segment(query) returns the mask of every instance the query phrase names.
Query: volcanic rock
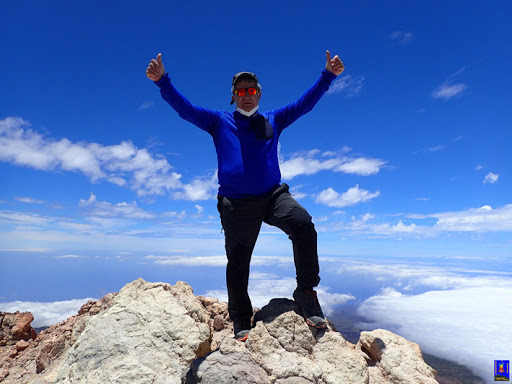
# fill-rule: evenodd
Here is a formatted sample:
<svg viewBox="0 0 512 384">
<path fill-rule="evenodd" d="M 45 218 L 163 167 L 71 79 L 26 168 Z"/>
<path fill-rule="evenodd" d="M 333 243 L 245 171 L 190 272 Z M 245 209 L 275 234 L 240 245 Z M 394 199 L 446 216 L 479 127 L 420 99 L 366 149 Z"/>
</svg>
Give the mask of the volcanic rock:
<svg viewBox="0 0 512 384">
<path fill-rule="evenodd" d="M 233 383 L 254 384 L 403 384 L 436 383 L 436 372 L 423 361 L 419 346 L 387 331 L 363 332 L 357 346 L 348 342 L 329 325 L 327 330 L 321 331 L 308 327 L 294 301 L 287 299 L 274 299 L 260 310 L 255 309 L 252 328 L 245 344 L 233 339 L 233 327 L 227 311 L 227 305 L 214 298 L 195 296 L 191 287 L 182 281 L 172 285 L 164 283 L 151 283 L 139 279 L 127 285 L 117 294 L 110 294 L 98 301 L 85 304 L 77 315 L 40 333 L 36 339 L 4 346 L 0 351 L 0 382 L 8 384 L 128 383 L 133 384 L 229 384 Z"/>
<path fill-rule="evenodd" d="M 437 383 L 436 378 L 436 371 L 426 364 L 423 359 L 419 345 L 403 338 L 386 330 L 378 329 L 371 332 L 362 332 L 357 347 L 368 354 L 369 358 L 370 374 L 372 378 L 371 382 L 377 384 L 391 382 L 395 384 L 432 384 Z"/>
</svg>

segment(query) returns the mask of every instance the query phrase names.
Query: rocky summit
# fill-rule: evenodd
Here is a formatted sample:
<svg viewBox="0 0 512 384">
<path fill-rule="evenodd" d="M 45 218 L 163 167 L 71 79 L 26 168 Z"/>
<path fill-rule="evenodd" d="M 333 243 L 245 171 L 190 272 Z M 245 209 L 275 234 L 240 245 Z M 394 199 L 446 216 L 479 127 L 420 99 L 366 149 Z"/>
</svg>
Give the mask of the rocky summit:
<svg viewBox="0 0 512 384">
<path fill-rule="evenodd" d="M 437 383 L 436 372 L 424 362 L 418 345 L 386 330 L 363 332 L 357 344 L 349 343 L 329 325 L 328 329 L 320 331 L 309 327 L 299 313 L 294 301 L 286 299 L 274 299 L 260 310 L 255 309 L 254 325 L 245 344 L 237 341 L 232 336 L 233 328 L 227 312 L 227 304 L 212 298 L 195 296 L 191 287 L 182 281 L 172 285 L 164 283 L 151 283 L 139 279 L 123 287 L 118 294 L 109 294 L 100 300 L 86 303 L 76 315 L 37 334 L 30 326 L 33 316 L 29 313 L 0 313 L 0 383 L 65 384 L 69 383 L 164 384 L 227 384 L 231 383 L 256 384 L 270 383 L 281 384 L 378 384 L 382 383 L 405 384 Z"/>
</svg>

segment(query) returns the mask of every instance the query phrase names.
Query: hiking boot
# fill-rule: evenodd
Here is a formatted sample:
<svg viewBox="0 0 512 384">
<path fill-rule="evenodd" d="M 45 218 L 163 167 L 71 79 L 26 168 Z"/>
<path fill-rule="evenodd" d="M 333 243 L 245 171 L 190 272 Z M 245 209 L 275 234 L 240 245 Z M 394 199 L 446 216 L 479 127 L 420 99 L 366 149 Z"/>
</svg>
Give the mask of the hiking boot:
<svg viewBox="0 0 512 384">
<path fill-rule="evenodd" d="M 251 328 L 251 324 L 250 319 L 243 319 L 239 320 L 235 320 L 234 323 L 234 334 L 235 339 L 242 342 L 246 341 Z"/>
<path fill-rule="evenodd" d="M 303 290 L 298 288 L 293 292 L 293 297 L 295 301 L 299 306 L 301 308 L 302 314 L 306 321 L 308 325 L 318 329 L 326 329 L 326 321 L 324 317 L 323 313 L 318 300 L 316 291 L 312 290 Z"/>
</svg>

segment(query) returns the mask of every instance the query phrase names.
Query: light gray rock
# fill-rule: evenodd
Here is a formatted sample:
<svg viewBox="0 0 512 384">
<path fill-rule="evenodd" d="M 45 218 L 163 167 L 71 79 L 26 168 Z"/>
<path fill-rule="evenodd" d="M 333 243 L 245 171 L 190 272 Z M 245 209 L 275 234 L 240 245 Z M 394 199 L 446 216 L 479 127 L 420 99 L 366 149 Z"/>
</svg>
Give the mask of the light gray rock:
<svg viewBox="0 0 512 384">
<path fill-rule="evenodd" d="M 274 299 L 256 315 L 256 325 L 249 334 L 246 346 L 255 360 L 268 373 L 271 383 L 295 383 L 340 384 L 368 384 L 369 378 L 366 361 L 361 353 L 357 351 L 338 333 L 331 330 L 325 332 L 312 329 L 306 324 L 302 316 L 298 314 L 298 308 L 293 301 L 285 299 Z"/>
<path fill-rule="evenodd" d="M 362 332 L 357 347 L 366 353 L 372 359 L 368 362 L 372 367 L 370 374 L 372 378 L 371 383 L 379 384 L 384 383 L 405 384 L 433 384 L 438 383 L 436 379 L 436 371 L 424 362 L 420 348 L 417 344 L 409 341 L 398 335 L 386 330 L 378 329 L 371 332 Z"/>
<path fill-rule="evenodd" d="M 244 344 L 231 337 L 225 339 L 218 350 L 208 355 L 204 358 L 196 359 L 193 363 L 187 375 L 184 379 L 184 384 L 234 384 L 238 383 L 251 384 L 266 384 L 270 382 L 264 369 L 259 366 L 248 351 Z"/>
<path fill-rule="evenodd" d="M 165 283 L 149 283 L 139 279 L 125 286 L 117 295 L 108 295 L 99 301 L 85 304 L 78 315 L 50 328 L 26 343 L 0 347 L 0 374 L 0 382 L 8 384 L 70 384 L 75 383 L 98 384 L 147 384 L 394 384 L 436 384 L 436 372 L 424 362 L 418 345 L 388 331 L 363 332 L 357 346 L 346 341 L 341 334 L 331 329 L 319 331 L 308 326 L 299 312 L 295 302 L 287 299 L 275 299 L 254 314 L 254 324 L 245 343 L 233 339 L 233 327 L 228 315 L 227 305 L 214 298 L 197 297 L 186 283 L 180 282 L 173 286 Z"/>
<path fill-rule="evenodd" d="M 59 371 L 56 383 L 83 383 L 178 384 L 183 372 L 193 360 L 210 352 L 211 322 L 207 313 L 186 283 L 180 282 L 173 286 L 165 283 L 148 283 L 140 278 L 124 287 L 114 299 L 110 308 L 92 318 L 69 351 Z"/>
</svg>

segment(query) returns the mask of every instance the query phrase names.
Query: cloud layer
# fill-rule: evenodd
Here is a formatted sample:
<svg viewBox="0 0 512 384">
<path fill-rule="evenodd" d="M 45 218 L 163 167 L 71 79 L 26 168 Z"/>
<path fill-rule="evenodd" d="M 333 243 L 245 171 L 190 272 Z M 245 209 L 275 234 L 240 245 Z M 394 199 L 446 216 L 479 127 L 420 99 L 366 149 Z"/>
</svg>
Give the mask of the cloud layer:
<svg viewBox="0 0 512 384">
<path fill-rule="evenodd" d="M 272 298 L 287 298 L 292 299 L 292 295 L 297 285 L 296 280 L 292 278 L 279 279 L 277 278 L 268 278 L 269 276 L 265 274 L 261 275 L 251 273 L 249 285 L 249 293 L 253 307 L 261 308 L 269 303 Z M 351 300 L 355 299 L 352 295 L 333 293 L 329 292 L 329 287 L 320 287 L 315 288 L 325 316 L 330 316 L 335 308 Z M 208 290 L 205 295 L 219 298 L 222 301 L 227 301 L 227 290 Z"/>
<path fill-rule="evenodd" d="M 482 272 L 477 277 L 471 276 L 462 270 L 456 271 L 438 267 L 414 267 L 410 265 L 384 265 L 354 264 L 340 269 L 339 273 L 360 273 L 372 279 L 378 279 L 389 285 L 378 294 L 365 300 L 358 309 L 358 313 L 371 321 L 360 325 L 367 329 L 384 328 L 389 329 L 419 344 L 425 352 L 464 364 L 482 377 L 489 377 L 493 360 L 501 356 L 507 356 L 512 336 L 509 320 L 512 316 L 512 307 L 507 304 L 512 293 L 512 283 L 509 277 Z M 417 287 L 429 287 L 428 291 L 418 294 L 411 293 Z"/>
<path fill-rule="evenodd" d="M 0 303 L 0 311 L 9 312 L 13 313 L 17 311 L 24 312 L 31 312 L 35 318 L 31 325 L 35 328 L 54 325 L 67 319 L 68 317 L 76 315 L 83 304 L 90 300 L 97 300 L 90 298 L 78 299 L 64 301 L 48 302 L 36 302 L 20 301 Z"/>
</svg>

